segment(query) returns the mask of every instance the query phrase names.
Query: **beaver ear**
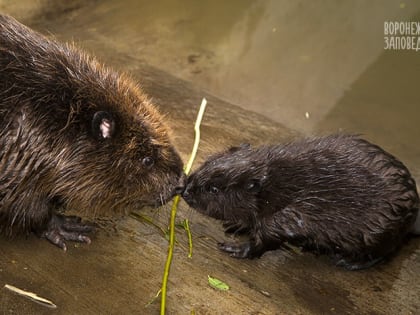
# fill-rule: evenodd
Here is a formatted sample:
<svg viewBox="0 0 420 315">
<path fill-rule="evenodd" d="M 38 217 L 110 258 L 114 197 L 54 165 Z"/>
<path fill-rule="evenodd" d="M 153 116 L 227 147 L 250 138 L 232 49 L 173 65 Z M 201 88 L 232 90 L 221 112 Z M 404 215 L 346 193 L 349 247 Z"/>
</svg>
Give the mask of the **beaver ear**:
<svg viewBox="0 0 420 315">
<path fill-rule="evenodd" d="M 109 112 L 103 111 L 99 111 L 94 114 L 91 125 L 93 135 L 98 139 L 104 139 L 111 138 L 114 136 L 115 132 L 115 121 L 113 117 Z"/>
</svg>

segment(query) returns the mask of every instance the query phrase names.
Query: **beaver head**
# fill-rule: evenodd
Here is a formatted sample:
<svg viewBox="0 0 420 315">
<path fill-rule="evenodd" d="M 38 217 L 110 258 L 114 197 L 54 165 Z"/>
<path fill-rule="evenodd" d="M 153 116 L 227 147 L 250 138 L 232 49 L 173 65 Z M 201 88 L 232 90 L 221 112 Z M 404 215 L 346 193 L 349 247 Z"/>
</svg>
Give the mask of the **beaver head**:
<svg viewBox="0 0 420 315">
<path fill-rule="evenodd" d="M 102 65 L 95 59 L 70 44 L 61 44 L 29 29 L 10 17 L 0 16 L 0 68 L 2 78 L 0 82 L 0 164 L 1 168 L 0 181 L 4 195 L 0 195 L 4 208 L 15 213 L 10 216 L 13 222 L 35 220 L 33 213 L 42 221 L 46 215 L 41 200 L 60 200 L 72 208 L 91 214 L 102 213 L 106 210 L 123 211 L 134 206 L 161 205 L 169 199 L 183 174 L 181 159 L 169 140 L 169 132 L 162 117 L 139 87 L 126 75 L 122 75 Z M 30 213 L 25 210 L 29 204 L 33 208 Z"/>
<path fill-rule="evenodd" d="M 249 145 L 242 145 L 239 147 L 233 147 L 224 152 L 216 154 L 207 159 L 203 164 L 188 177 L 186 187 L 182 195 L 185 201 L 192 207 L 205 214 L 220 220 L 237 222 L 241 222 L 246 225 L 251 221 L 258 211 L 259 198 L 259 194 L 263 188 L 267 179 L 266 172 L 266 166 L 262 161 L 255 158 L 255 154 Z"/>
</svg>

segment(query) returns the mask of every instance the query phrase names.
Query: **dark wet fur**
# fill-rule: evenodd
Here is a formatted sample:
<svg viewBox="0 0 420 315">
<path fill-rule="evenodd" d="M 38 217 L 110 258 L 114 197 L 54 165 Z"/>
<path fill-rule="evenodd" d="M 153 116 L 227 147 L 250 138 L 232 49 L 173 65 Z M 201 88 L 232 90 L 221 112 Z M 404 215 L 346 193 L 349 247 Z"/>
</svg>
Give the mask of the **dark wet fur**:
<svg viewBox="0 0 420 315">
<path fill-rule="evenodd" d="M 268 250 L 279 248 L 286 242 L 317 253 L 328 254 L 339 264 L 351 269 L 361 269 L 369 267 L 396 251 L 415 223 L 419 207 L 419 199 L 414 180 L 405 166 L 397 159 L 377 146 L 355 136 L 335 135 L 326 137 L 307 139 L 282 145 L 253 148 L 246 146 L 231 149 L 211 157 L 189 177 L 183 197 L 193 207 L 205 214 L 224 221 L 229 232 L 246 231 L 250 237 L 249 244 L 219 244 L 220 248 L 235 257 L 258 257 Z"/>
<path fill-rule="evenodd" d="M 163 204 L 171 195 L 182 173 L 182 161 L 170 141 L 163 119 L 137 85 L 129 78 L 101 65 L 98 61 L 82 52 L 70 44 L 60 44 L 33 31 L 7 16 L 0 15 L 0 231 L 10 235 L 21 232 L 39 231 L 47 228 L 58 206 L 64 205 L 90 216 L 127 212 L 134 207 Z"/>
</svg>

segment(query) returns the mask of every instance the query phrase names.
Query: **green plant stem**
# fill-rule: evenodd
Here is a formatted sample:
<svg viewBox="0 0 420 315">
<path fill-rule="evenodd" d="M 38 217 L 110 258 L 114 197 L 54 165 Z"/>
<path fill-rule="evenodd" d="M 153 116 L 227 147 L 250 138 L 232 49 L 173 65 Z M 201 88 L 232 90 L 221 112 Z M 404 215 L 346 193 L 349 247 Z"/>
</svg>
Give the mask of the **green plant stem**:
<svg viewBox="0 0 420 315">
<path fill-rule="evenodd" d="M 161 295 L 161 310 L 160 314 L 163 315 L 165 314 L 166 304 L 166 300 L 167 284 L 169 276 L 170 268 L 172 262 L 173 252 L 175 240 L 175 228 L 173 228 L 175 224 L 175 220 L 177 207 L 180 199 L 180 195 L 176 195 L 173 200 L 171 211 L 170 223 L 169 240 L 168 252 L 167 259 L 165 265 L 164 274 L 162 282 Z"/>
<path fill-rule="evenodd" d="M 165 265 L 164 273 L 162 282 L 161 293 L 161 305 L 160 314 L 163 315 L 165 314 L 166 306 L 166 300 L 167 284 L 169 276 L 172 261 L 175 238 L 175 222 L 177 207 L 180 200 L 180 196 L 176 195 L 173 200 L 171 211 L 170 223 L 169 230 L 169 242 L 168 253 Z M 184 169 L 186 176 L 190 172 L 192 165 L 197 153 L 200 140 L 200 127 L 203 115 L 207 104 L 207 100 L 203 97 L 200 107 L 195 124 L 194 128 L 195 134 L 194 145 L 189 159 Z"/>
<path fill-rule="evenodd" d="M 186 232 L 188 237 L 189 247 L 189 251 L 188 258 L 192 258 L 193 245 L 192 242 L 192 236 L 191 231 L 189 225 L 189 220 L 187 219 L 185 219 L 184 224 L 185 228 L 184 228 Z"/>
</svg>

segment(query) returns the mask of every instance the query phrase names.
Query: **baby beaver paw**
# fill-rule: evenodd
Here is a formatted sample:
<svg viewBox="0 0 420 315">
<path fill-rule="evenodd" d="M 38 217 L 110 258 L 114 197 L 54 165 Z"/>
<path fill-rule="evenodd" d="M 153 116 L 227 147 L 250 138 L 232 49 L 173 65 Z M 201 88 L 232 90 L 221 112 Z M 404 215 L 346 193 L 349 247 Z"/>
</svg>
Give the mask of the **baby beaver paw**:
<svg viewBox="0 0 420 315">
<path fill-rule="evenodd" d="M 91 240 L 89 237 L 84 235 L 84 234 L 92 232 L 94 230 L 94 226 L 87 224 L 81 222 L 81 218 L 74 216 L 66 216 L 53 214 L 49 222 L 46 230 L 40 233 L 40 237 L 46 238 L 48 241 L 66 251 L 67 249 L 65 241 L 73 241 L 85 243 L 90 244 Z"/>
<path fill-rule="evenodd" d="M 336 256 L 335 261 L 336 266 L 340 267 L 344 267 L 346 269 L 350 271 L 354 271 L 366 269 L 371 267 L 384 261 L 386 259 L 383 257 L 375 258 L 371 258 L 364 261 L 349 261 L 344 258 L 337 257 Z"/>
<path fill-rule="evenodd" d="M 238 258 L 256 258 L 261 256 L 264 251 L 264 250 L 261 251 L 258 247 L 254 246 L 251 242 L 249 242 L 238 244 L 228 243 L 220 242 L 222 243 L 218 243 L 218 248 L 223 251 L 229 253 L 231 257 Z"/>
</svg>

